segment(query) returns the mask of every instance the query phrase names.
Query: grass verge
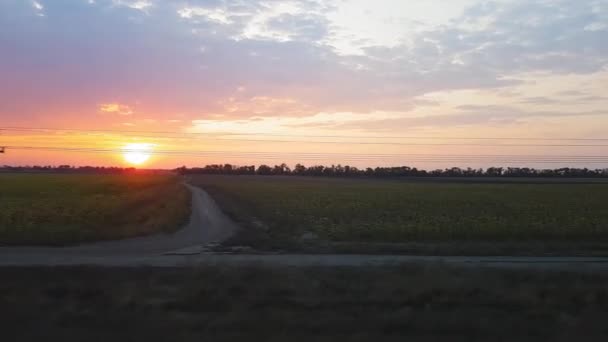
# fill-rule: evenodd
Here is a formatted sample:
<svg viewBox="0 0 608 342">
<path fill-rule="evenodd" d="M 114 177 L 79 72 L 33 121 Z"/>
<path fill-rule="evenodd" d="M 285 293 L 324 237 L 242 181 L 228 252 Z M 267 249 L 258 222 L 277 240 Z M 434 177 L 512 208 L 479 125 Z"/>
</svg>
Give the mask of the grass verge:
<svg viewBox="0 0 608 342">
<path fill-rule="evenodd" d="M 449 268 L 440 265 L 426 266 L 408 265 L 396 268 L 244 268 L 121 269 L 95 268 L 0 268 L 0 315 L 4 338 L 11 341 L 37 341 L 47 339 L 68 341 L 97 340 L 123 340 L 240 341 L 245 339 L 255 341 L 368 341 L 375 338 L 385 341 L 438 341 L 485 341 L 490 340 L 535 341 L 607 340 L 605 318 L 608 313 L 608 275 Z"/>
</svg>

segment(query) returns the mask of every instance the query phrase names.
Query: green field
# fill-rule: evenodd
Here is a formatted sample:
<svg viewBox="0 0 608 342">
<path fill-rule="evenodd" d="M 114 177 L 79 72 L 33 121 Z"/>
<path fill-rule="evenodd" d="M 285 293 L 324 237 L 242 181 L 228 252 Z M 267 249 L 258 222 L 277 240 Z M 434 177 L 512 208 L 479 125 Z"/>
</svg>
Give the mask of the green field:
<svg viewBox="0 0 608 342">
<path fill-rule="evenodd" d="M 407 265 L 396 268 L 373 267 L 351 268 L 236 267 L 232 268 L 208 267 L 178 268 L 8 268 L 0 269 L 0 317 L 3 340 L 10 341 L 305 341 L 578 341 L 607 341 L 606 320 L 608 313 L 608 276 L 604 273 L 575 274 L 563 272 L 502 271 L 479 268 L 450 268 L 432 265 L 421 266 Z"/>
<path fill-rule="evenodd" d="M 96 240 L 117 239 L 149 234 L 162 231 L 175 231 L 186 221 L 190 211 L 190 195 L 177 176 L 145 174 L 113 175 L 70 174 L 0 174 L 0 245 L 30 244 L 39 245 L 61 245 Z"/>
<path fill-rule="evenodd" d="M 338 242 L 395 243 L 429 241 L 433 242 L 466 241 L 559 241 L 569 243 L 573 241 L 608 241 L 608 183 L 586 184 L 579 182 L 570 184 L 478 183 L 395 181 L 359 179 L 300 178 L 295 177 L 199 176 L 193 178 L 194 183 L 209 191 L 226 213 L 245 226 L 240 235 L 246 240 L 248 233 L 253 240 L 293 242 L 306 234 L 322 240 Z"/>
</svg>

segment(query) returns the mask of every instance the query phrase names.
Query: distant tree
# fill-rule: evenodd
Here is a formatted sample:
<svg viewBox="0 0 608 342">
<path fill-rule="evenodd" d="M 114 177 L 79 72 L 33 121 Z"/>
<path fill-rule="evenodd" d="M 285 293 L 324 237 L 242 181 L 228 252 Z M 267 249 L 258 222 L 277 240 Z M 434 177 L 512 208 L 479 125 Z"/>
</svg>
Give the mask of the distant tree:
<svg viewBox="0 0 608 342">
<path fill-rule="evenodd" d="M 525 167 L 490 167 L 485 170 L 469 168 L 463 169 L 457 167 L 427 171 L 405 166 L 367 168 L 363 170 L 347 165 L 343 166 L 340 164 L 328 166 L 318 165 L 307 167 L 301 164 L 297 163 L 292 171 L 287 164 L 283 163 L 272 167 L 264 164 L 257 167 L 253 166 L 237 166 L 230 164 L 213 164 L 189 169 L 183 166 L 174 170 L 182 174 L 194 174 L 198 173 L 205 174 L 276 175 L 318 176 L 337 177 L 377 177 L 381 178 L 410 177 L 579 177 L 608 177 L 608 169 L 598 169 L 592 170 L 584 168 L 537 169 Z M 42 170 L 47 169 L 39 166 L 20 168 L 9 167 L 5 166 L 2 170 L 19 170 L 23 169 Z M 101 172 L 104 168 L 81 167 L 77 170 L 84 171 Z M 56 170 L 76 170 L 66 164 L 56 168 Z M 130 169 L 108 168 L 112 172 L 119 170 L 127 173 Z"/>
<path fill-rule="evenodd" d="M 489 176 L 494 177 L 498 177 L 502 176 L 503 172 L 503 168 L 501 167 L 491 167 L 486 170 L 486 175 Z"/>
<path fill-rule="evenodd" d="M 296 164 L 293 170 L 293 174 L 298 175 L 304 175 L 306 172 L 306 167 L 303 165 L 299 163 L 297 164 Z"/>
<path fill-rule="evenodd" d="M 291 173 L 291 171 L 289 167 L 284 163 L 280 164 L 282 165 L 275 165 L 272 170 L 272 174 L 277 175 L 283 175 Z"/>
<path fill-rule="evenodd" d="M 270 166 L 263 164 L 259 166 L 256 172 L 256 174 L 261 175 L 271 175 L 273 170 Z"/>
</svg>

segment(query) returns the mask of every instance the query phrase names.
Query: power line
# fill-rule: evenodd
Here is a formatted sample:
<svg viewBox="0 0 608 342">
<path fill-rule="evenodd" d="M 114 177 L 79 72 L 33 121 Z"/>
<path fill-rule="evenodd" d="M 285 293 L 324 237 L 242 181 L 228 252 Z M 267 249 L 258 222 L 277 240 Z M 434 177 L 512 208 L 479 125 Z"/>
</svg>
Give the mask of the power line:
<svg viewBox="0 0 608 342">
<path fill-rule="evenodd" d="M 285 153 L 250 151 L 245 152 L 229 151 L 200 151 L 178 150 L 150 150 L 143 153 L 154 155 L 183 156 L 214 157 L 220 156 L 224 158 L 247 159 L 255 158 L 260 159 L 275 160 L 291 158 L 296 158 L 302 160 L 319 160 L 336 159 L 352 161 L 380 161 L 386 159 L 394 159 L 401 158 L 411 161 L 435 163 L 444 162 L 490 162 L 513 163 L 557 164 L 572 163 L 608 164 L 608 156 L 550 156 L 528 155 L 451 155 L 429 154 L 351 154 L 329 153 Z M 7 149 L 54 151 L 89 153 L 116 153 L 143 152 L 138 149 L 111 149 L 76 147 L 28 146 L 7 146 Z"/>
<path fill-rule="evenodd" d="M 598 155 L 524 155 L 502 154 L 477 154 L 473 155 L 463 154 L 439 154 L 417 153 L 384 153 L 362 154 L 346 153 L 324 152 L 291 152 L 269 151 L 243 151 L 211 150 L 156 150 L 152 149 L 148 150 L 143 150 L 139 148 L 100 148 L 78 147 L 48 146 L 7 146 L 7 148 L 16 149 L 32 149 L 61 150 L 88 151 L 115 152 L 134 152 L 159 153 L 163 154 L 168 153 L 207 153 L 226 154 L 235 153 L 250 154 L 254 155 L 258 154 L 287 155 L 315 155 L 338 156 L 359 156 L 364 155 L 385 157 L 404 156 L 412 157 L 421 156 L 435 156 L 458 157 L 503 157 L 508 158 L 519 157 L 542 158 L 557 158 L 561 157 L 566 158 L 608 158 L 608 156 Z"/>
<path fill-rule="evenodd" d="M 272 139 L 249 139 L 227 138 L 223 138 L 212 138 L 216 141 L 226 141 L 266 143 L 293 143 L 322 144 L 345 145 L 375 145 L 398 146 L 468 146 L 491 147 L 608 147 L 608 144 L 524 144 L 518 144 L 474 143 L 416 143 L 394 142 L 378 142 L 356 141 L 328 141 L 294 140 Z M 167 138 L 165 137 L 155 137 L 158 138 Z M 439 140 L 443 138 L 435 138 Z M 473 140 L 477 138 L 470 138 Z"/>
<path fill-rule="evenodd" d="M 55 128 L 45 127 L 6 127 L 0 127 L 0 130 L 30 132 L 70 132 L 94 134 L 106 133 L 113 134 L 138 134 L 151 134 L 146 137 L 151 137 L 164 138 L 174 136 L 182 138 L 189 136 L 212 136 L 216 137 L 227 136 L 259 136 L 282 137 L 307 138 L 340 138 L 363 139 L 384 139 L 437 140 L 485 140 L 496 141 L 503 140 L 526 141 L 608 141 L 608 138 L 542 138 L 534 137 L 530 138 L 522 137 L 466 137 L 444 136 L 398 136 L 376 135 L 324 135 L 302 134 L 287 134 L 256 132 L 187 132 L 165 131 L 152 131 L 132 130 L 90 129 Z M 252 140 L 246 139 L 225 139 L 215 138 L 219 140 L 252 141 L 287 142 L 284 140 L 264 140 L 258 139 Z M 305 141 L 292 141 L 295 142 L 307 142 Z"/>
</svg>

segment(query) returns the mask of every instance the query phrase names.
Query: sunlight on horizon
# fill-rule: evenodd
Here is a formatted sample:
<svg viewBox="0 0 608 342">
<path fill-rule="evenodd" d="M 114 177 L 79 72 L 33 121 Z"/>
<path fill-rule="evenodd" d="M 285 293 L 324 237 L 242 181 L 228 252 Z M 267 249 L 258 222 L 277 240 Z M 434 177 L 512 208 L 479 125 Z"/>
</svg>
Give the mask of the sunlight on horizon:
<svg viewBox="0 0 608 342">
<path fill-rule="evenodd" d="M 131 164 L 136 165 L 141 165 L 148 161 L 151 155 L 153 148 L 153 144 L 139 143 L 131 143 L 124 146 L 122 150 L 122 154 L 125 161 Z"/>
</svg>

